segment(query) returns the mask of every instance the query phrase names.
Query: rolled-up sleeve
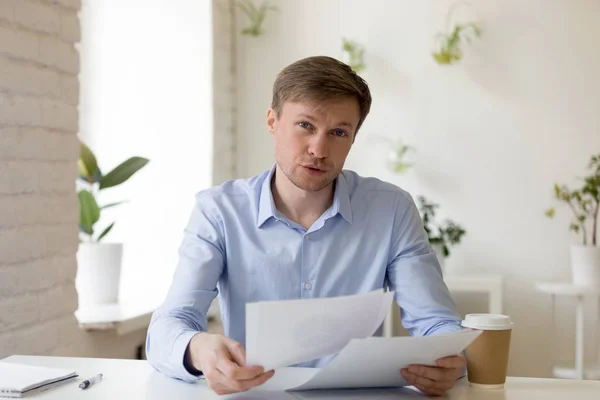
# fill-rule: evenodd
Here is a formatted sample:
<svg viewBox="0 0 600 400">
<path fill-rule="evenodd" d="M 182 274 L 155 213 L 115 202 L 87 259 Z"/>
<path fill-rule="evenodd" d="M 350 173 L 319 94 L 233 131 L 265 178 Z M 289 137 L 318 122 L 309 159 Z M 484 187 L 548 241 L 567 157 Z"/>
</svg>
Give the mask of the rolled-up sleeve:
<svg viewBox="0 0 600 400">
<path fill-rule="evenodd" d="M 184 232 L 184 236 L 179 249 L 179 259 L 168 294 L 164 302 L 153 314 L 146 338 L 146 351 L 148 360 L 153 367 L 168 376 L 190 382 L 199 378 L 191 373 L 184 367 L 184 358 L 187 347 L 193 336 L 199 332 L 207 331 L 207 312 L 211 303 L 217 295 L 217 284 L 224 268 L 225 252 L 222 226 L 212 201 L 206 201 L 204 191 L 196 196 L 195 205 Z"/>
<path fill-rule="evenodd" d="M 390 262 L 387 267 L 387 276 L 390 289 L 395 291 L 395 298 L 401 310 L 402 325 L 414 336 L 421 336 L 461 330 L 461 319 L 447 287 L 443 279 L 441 269 L 435 253 L 430 244 L 417 208 L 411 196 L 406 194 L 400 198 L 397 204 L 394 217 L 394 228 L 390 250 Z"/>
</svg>

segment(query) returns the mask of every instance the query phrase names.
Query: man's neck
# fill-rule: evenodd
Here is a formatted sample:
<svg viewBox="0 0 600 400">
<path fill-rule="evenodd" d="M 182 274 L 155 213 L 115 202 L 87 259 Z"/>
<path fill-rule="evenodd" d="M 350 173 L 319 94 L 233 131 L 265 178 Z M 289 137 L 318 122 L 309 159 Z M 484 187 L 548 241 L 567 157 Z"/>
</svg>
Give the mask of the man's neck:
<svg viewBox="0 0 600 400">
<path fill-rule="evenodd" d="M 271 189 L 276 208 L 290 219 L 307 229 L 330 207 L 333 202 L 334 194 L 334 183 L 319 191 L 314 192 L 303 190 L 293 184 L 277 166 L 274 177 L 271 182 Z"/>
</svg>

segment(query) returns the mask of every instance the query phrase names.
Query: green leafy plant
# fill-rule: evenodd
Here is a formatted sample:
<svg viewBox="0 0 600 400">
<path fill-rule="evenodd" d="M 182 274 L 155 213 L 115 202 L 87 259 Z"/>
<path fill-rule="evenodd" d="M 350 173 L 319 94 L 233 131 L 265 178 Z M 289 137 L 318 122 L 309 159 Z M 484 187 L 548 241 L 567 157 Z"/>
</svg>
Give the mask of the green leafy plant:
<svg viewBox="0 0 600 400">
<path fill-rule="evenodd" d="M 456 25 L 450 33 L 447 34 L 439 32 L 437 37 L 440 42 L 440 49 L 432 54 L 434 58 L 439 64 L 451 64 L 462 59 L 463 53 L 460 46 L 462 40 L 469 41 L 469 35 L 464 33 L 471 31 L 475 36 L 479 37 L 481 34 L 481 30 L 476 23 L 467 23 L 469 24 Z"/>
<path fill-rule="evenodd" d="M 583 245 L 590 243 L 594 246 L 598 244 L 597 239 L 598 221 L 600 210 L 600 154 L 592 155 L 588 165 L 589 175 L 582 178 L 582 185 L 579 189 L 571 190 L 565 185 L 554 184 L 554 194 L 556 199 L 565 203 L 570 207 L 574 217 L 570 225 L 570 230 L 578 234 L 581 233 Z M 548 218 L 553 218 L 555 214 L 555 208 L 550 208 L 544 212 Z"/>
<path fill-rule="evenodd" d="M 393 150 L 392 149 L 391 166 L 392 170 L 397 173 L 403 173 L 412 168 L 413 164 L 407 160 L 408 153 L 414 148 L 401 142 L 398 142 Z"/>
<path fill-rule="evenodd" d="M 432 203 L 423 196 L 418 196 L 418 206 L 424 226 L 424 228 L 432 245 L 437 244 L 441 244 L 443 249 L 443 253 L 446 258 L 451 254 L 449 250 L 451 246 L 459 244 L 461 240 L 466 233 L 465 229 L 456 223 L 450 220 L 447 220 L 443 223 L 436 223 L 435 219 L 436 211 L 439 206 L 438 204 Z"/>
<path fill-rule="evenodd" d="M 474 22 L 460 23 L 455 24 L 451 23 L 454 13 L 462 6 L 470 6 L 469 2 L 459 2 L 452 5 L 446 15 L 446 32 L 439 32 L 436 36 L 436 50 L 432 54 L 436 62 L 443 65 L 449 65 L 461 60 L 463 56 L 463 51 L 461 47 L 464 42 L 470 43 L 473 37 L 481 37 L 481 29 L 478 23 Z"/>
<path fill-rule="evenodd" d="M 268 0 L 264 1 L 258 8 L 251 0 L 239 0 L 238 6 L 248 18 L 251 24 L 240 32 L 245 35 L 258 36 L 264 33 L 262 25 L 269 11 L 278 11 L 277 7 L 269 5 Z"/>
<path fill-rule="evenodd" d="M 344 56 L 344 62 L 350 66 L 354 72 L 358 73 L 362 71 L 366 68 L 364 57 L 365 50 L 363 46 L 356 42 L 343 38 L 342 48 Z"/>
<path fill-rule="evenodd" d="M 79 226 L 80 233 L 87 236 L 89 242 L 98 242 L 106 236 L 111 230 L 115 223 L 113 222 L 98 235 L 94 237 L 95 232 L 94 225 L 99 221 L 102 210 L 124 203 L 124 201 L 116 202 L 99 206 L 96 197 L 101 190 L 117 186 L 125 182 L 134 174 L 146 165 L 150 160 L 140 157 L 131 157 L 116 167 L 106 175 L 102 173 L 99 167 L 95 156 L 88 146 L 80 141 L 80 153 L 78 161 L 78 168 L 80 184 L 78 191 L 78 195 L 80 211 Z"/>
</svg>

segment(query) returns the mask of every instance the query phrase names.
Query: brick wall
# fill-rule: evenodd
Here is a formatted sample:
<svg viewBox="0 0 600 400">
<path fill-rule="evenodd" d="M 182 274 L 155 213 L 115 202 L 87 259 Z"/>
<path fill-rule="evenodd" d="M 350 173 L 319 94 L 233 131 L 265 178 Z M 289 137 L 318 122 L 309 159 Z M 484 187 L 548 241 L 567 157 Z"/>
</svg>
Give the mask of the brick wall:
<svg viewBox="0 0 600 400">
<path fill-rule="evenodd" d="M 13 354 L 47 354 L 71 346 L 81 338 L 73 313 L 77 306 L 77 296 L 73 282 L 76 272 L 77 227 L 78 207 L 74 183 L 78 150 L 77 134 L 78 126 L 78 87 L 79 57 L 74 45 L 79 39 L 79 23 L 77 13 L 81 0 L 0 0 L 0 358 Z"/>
</svg>

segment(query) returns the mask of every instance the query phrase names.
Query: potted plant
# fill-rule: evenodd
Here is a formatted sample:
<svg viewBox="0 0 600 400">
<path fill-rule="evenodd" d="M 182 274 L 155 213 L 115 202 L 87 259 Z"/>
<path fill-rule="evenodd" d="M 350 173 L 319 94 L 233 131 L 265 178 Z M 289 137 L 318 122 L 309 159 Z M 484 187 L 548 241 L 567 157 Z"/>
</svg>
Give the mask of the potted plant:
<svg viewBox="0 0 600 400">
<path fill-rule="evenodd" d="M 364 46 L 355 41 L 344 38 L 342 40 L 342 62 L 350 66 L 353 71 L 358 74 L 363 71 L 366 67 L 364 56 L 365 50 Z"/>
<path fill-rule="evenodd" d="M 258 37 L 264 33 L 262 25 L 269 11 L 278 11 L 277 7 L 270 5 L 268 1 L 264 1 L 261 5 L 257 6 L 251 0 L 241 0 L 237 5 L 248 18 L 251 24 L 240 32 L 243 33 L 241 34 Z"/>
<path fill-rule="evenodd" d="M 463 55 L 462 44 L 471 42 L 473 38 L 481 36 L 481 28 L 477 22 L 468 22 L 451 24 L 451 20 L 454 13 L 459 6 L 464 4 L 458 3 L 451 7 L 446 16 L 446 32 L 439 32 L 436 36 L 436 49 L 432 54 L 435 61 L 442 65 L 449 65 L 461 60 Z"/>
<path fill-rule="evenodd" d="M 80 153 L 78 161 L 78 193 L 80 217 L 79 221 L 80 241 L 77 253 L 77 260 L 78 266 L 76 280 L 76 287 L 78 292 L 80 309 L 91 307 L 97 305 L 117 302 L 119 289 L 123 243 L 107 243 L 103 241 L 114 226 L 114 221 L 99 232 L 96 228 L 102 211 L 123 203 L 123 201 L 107 204 L 100 206 L 96 199 L 100 191 L 117 186 L 128 180 L 135 173 L 147 164 L 149 160 L 141 157 L 132 157 L 120 164 L 107 174 L 103 174 L 92 151 L 84 143 L 80 141 Z"/>
<path fill-rule="evenodd" d="M 581 235 L 581 244 L 571 245 L 570 250 L 570 258 L 573 283 L 581 285 L 600 285 L 600 248 L 597 241 L 598 225 L 598 220 L 600 209 L 600 154 L 591 156 L 588 166 L 589 174 L 581 179 L 583 184 L 579 189 L 571 190 L 565 185 L 554 184 L 554 194 L 556 199 L 567 204 L 573 214 L 573 219 L 570 225 L 570 230 Z M 545 213 L 550 218 L 554 217 L 556 209 L 550 208 Z"/>
<path fill-rule="evenodd" d="M 447 220 L 442 223 L 435 222 L 436 209 L 439 208 L 439 205 L 428 201 L 424 196 L 418 196 L 418 206 L 424 226 L 430 242 L 437 256 L 443 272 L 445 269 L 445 260 L 450 254 L 450 247 L 459 244 L 461 240 L 466 233 L 465 229 L 451 220 Z"/>
</svg>

